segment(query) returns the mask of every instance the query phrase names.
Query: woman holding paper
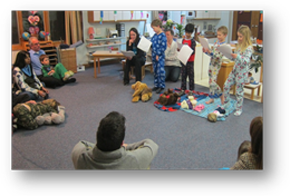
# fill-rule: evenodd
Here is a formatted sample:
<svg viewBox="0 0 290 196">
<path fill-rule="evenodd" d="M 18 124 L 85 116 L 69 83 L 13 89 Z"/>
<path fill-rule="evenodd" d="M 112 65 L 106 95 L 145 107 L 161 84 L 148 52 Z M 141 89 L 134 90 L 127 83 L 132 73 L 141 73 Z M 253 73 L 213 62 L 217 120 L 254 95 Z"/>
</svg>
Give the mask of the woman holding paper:
<svg viewBox="0 0 290 196">
<path fill-rule="evenodd" d="M 179 78 L 181 70 L 181 66 L 180 62 L 177 58 L 177 44 L 174 40 L 173 42 L 173 37 L 174 33 L 172 29 L 169 29 L 165 31 L 165 33 L 167 40 L 167 47 L 165 51 L 165 81 L 169 81 L 169 80 L 173 82 L 177 82 Z"/>
<path fill-rule="evenodd" d="M 126 50 L 129 51 L 133 51 L 135 54 L 135 56 L 131 57 L 127 57 L 124 73 L 124 85 L 129 85 L 129 74 L 130 68 L 131 66 L 135 66 L 135 73 L 136 81 L 140 81 L 142 80 L 141 71 L 142 66 L 145 64 L 146 58 L 146 53 L 138 48 L 137 47 L 138 44 L 140 40 L 139 34 L 136 28 L 131 28 L 129 32 L 129 37 L 126 43 Z"/>
<path fill-rule="evenodd" d="M 252 55 L 252 43 L 250 38 L 251 34 L 251 31 L 248 26 L 244 25 L 241 25 L 237 32 L 238 38 L 238 44 L 236 49 L 236 53 L 232 53 L 232 58 L 235 59 L 235 63 L 234 67 L 232 71 L 229 75 L 224 85 L 224 103 L 222 103 L 225 110 L 229 107 L 230 103 L 230 96 L 229 91 L 230 93 L 231 86 L 236 85 L 236 97 L 237 101 L 236 106 L 236 110 L 234 114 L 236 116 L 240 116 L 242 112 L 242 108 L 244 91 L 244 86 L 245 82 L 247 79 L 247 74 L 249 69 L 250 59 Z"/>
</svg>

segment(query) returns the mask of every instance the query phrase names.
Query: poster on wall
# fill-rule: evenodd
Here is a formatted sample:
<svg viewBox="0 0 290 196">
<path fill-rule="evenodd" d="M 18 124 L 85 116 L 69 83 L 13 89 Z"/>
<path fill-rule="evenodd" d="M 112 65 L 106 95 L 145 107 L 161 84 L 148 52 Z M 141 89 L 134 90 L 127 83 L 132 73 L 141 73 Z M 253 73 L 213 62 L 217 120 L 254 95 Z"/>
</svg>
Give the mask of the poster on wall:
<svg viewBox="0 0 290 196">
<path fill-rule="evenodd" d="M 163 21 L 167 21 L 167 11 L 158 11 L 158 17 L 163 23 Z"/>
</svg>

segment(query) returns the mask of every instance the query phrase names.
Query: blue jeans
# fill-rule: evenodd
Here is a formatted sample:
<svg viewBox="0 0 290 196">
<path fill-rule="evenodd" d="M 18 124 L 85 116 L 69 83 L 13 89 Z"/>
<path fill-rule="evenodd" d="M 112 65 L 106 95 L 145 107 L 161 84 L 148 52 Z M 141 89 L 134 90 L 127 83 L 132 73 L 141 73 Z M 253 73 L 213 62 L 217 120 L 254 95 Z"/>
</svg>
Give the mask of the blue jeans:
<svg viewBox="0 0 290 196">
<path fill-rule="evenodd" d="M 30 100 L 37 100 L 39 96 L 27 91 L 23 92 L 22 92 L 17 95 L 22 95 L 27 94 L 30 98 Z"/>
</svg>

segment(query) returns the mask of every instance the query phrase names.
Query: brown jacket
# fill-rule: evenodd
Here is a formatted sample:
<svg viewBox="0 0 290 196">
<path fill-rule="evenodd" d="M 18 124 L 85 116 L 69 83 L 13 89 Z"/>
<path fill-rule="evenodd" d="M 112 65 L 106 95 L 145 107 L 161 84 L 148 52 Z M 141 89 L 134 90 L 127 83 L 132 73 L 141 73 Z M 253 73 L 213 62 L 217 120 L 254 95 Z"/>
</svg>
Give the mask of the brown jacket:
<svg viewBox="0 0 290 196">
<path fill-rule="evenodd" d="M 254 154 L 247 152 L 245 153 L 243 153 L 240 157 L 238 161 L 229 169 L 234 170 L 252 170 L 256 169 L 255 166 L 257 162 L 257 156 Z"/>
</svg>

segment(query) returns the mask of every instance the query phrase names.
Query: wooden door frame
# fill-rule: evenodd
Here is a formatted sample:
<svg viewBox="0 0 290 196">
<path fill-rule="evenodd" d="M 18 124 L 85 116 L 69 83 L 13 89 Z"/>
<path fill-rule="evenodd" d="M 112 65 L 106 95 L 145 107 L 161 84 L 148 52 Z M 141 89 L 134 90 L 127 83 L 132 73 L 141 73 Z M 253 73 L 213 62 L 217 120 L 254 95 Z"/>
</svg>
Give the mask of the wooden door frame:
<svg viewBox="0 0 290 196">
<path fill-rule="evenodd" d="M 238 21 L 238 11 L 234 11 L 233 16 L 233 20 L 232 35 L 232 41 L 235 40 L 237 40 L 237 32 L 236 32 Z"/>
</svg>

